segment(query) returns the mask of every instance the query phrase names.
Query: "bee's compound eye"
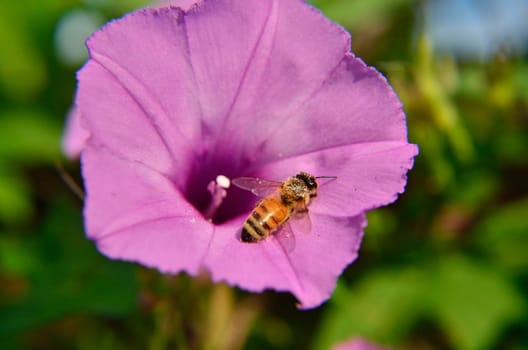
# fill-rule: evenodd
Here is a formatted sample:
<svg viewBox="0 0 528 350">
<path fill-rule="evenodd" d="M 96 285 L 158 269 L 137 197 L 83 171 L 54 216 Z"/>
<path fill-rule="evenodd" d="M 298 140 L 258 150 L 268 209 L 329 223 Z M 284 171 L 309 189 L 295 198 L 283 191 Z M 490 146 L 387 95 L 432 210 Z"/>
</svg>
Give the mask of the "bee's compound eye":
<svg viewBox="0 0 528 350">
<path fill-rule="evenodd" d="M 302 172 L 297 175 L 296 176 L 296 177 L 304 182 L 308 188 L 317 188 L 317 185 L 316 178 L 306 173 Z"/>
<path fill-rule="evenodd" d="M 305 179 L 305 182 L 309 188 L 317 188 L 317 183 L 315 178 L 311 176 Z"/>
</svg>

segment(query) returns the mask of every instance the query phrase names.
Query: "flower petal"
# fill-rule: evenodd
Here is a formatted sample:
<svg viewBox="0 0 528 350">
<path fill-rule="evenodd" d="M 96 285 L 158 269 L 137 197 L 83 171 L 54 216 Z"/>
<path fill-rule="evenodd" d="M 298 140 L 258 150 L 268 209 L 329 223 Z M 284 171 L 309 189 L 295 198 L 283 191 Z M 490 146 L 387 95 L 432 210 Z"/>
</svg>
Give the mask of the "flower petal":
<svg viewBox="0 0 528 350">
<path fill-rule="evenodd" d="M 350 37 L 342 28 L 329 21 L 316 10 L 299 0 L 226 0 L 200 3 L 185 13 L 174 7 L 139 11 L 112 22 L 93 35 L 87 42 L 91 59 L 78 75 L 80 83 L 77 104 L 83 106 L 83 117 L 88 120 L 87 127 L 102 143 L 116 151 L 123 149 L 121 141 L 136 138 L 138 129 L 146 129 L 143 140 L 132 140 L 139 148 L 126 153 L 133 159 L 140 157 L 145 164 L 151 160 L 149 149 L 163 149 L 155 159 L 169 157 L 176 161 L 185 160 L 191 155 L 196 157 L 206 153 L 231 154 L 233 159 L 254 161 L 261 145 L 256 140 L 267 135 L 320 88 L 322 83 L 336 68 L 350 46 Z M 186 174 L 188 169 L 181 167 L 190 163 L 184 161 L 173 167 Z M 112 104 L 117 99 L 123 106 L 118 108 Z M 122 123 L 123 114 L 131 121 Z M 233 139 L 233 133 L 241 136 Z M 161 170 L 157 165 L 149 164 Z"/>
<path fill-rule="evenodd" d="M 243 223 L 242 217 L 225 225 L 217 227 L 209 252 L 203 262 L 212 275 L 213 280 L 218 281 L 223 280 L 251 291 L 261 291 L 270 288 L 281 291 L 291 291 L 298 299 L 302 308 L 314 308 L 329 298 L 335 286 L 337 278 L 344 268 L 356 259 L 366 221 L 363 215 L 350 218 L 340 218 L 314 213 L 311 217 L 312 223 L 312 234 L 296 234 L 296 248 L 291 252 L 287 252 L 280 246 L 275 238 L 251 244 L 241 242 L 236 238 Z"/>
<path fill-rule="evenodd" d="M 276 179 L 284 179 L 301 171 L 307 171 L 316 176 L 337 176 L 336 181 L 321 181 L 320 196 L 311 206 L 309 210 L 336 216 L 354 216 L 364 211 L 390 203 L 396 199 L 398 193 L 403 192 L 406 181 L 406 174 L 413 164 L 413 158 L 419 153 L 416 145 L 408 144 L 405 117 L 398 99 L 384 77 L 374 69 L 368 67 L 360 60 L 348 54 L 332 76 L 314 96 L 270 137 L 261 151 L 263 166 L 248 170 L 263 178 Z"/>
<path fill-rule="evenodd" d="M 337 179 L 321 179 L 317 197 L 310 206 L 310 212 L 324 213 L 335 216 L 354 216 L 367 210 L 387 204 L 396 200 L 398 194 L 403 192 L 406 182 L 406 174 L 413 164 L 413 158 L 417 152 L 417 146 L 403 142 L 389 141 L 340 146 L 313 152 L 271 163 L 259 169 L 259 176 L 272 179 L 279 178 L 286 178 L 301 171 L 306 171 L 316 176 L 337 176 Z"/>
<path fill-rule="evenodd" d="M 407 143 L 407 130 L 405 118 L 400 101 L 384 77 L 375 69 L 367 66 L 360 60 L 349 53 L 344 58 L 339 66 L 332 75 L 310 99 L 296 111 L 290 115 L 288 120 L 274 130 L 261 151 L 263 161 L 271 161 L 290 157 L 309 152 L 343 145 L 379 142 L 386 141 L 398 141 Z"/>
<path fill-rule="evenodd" d="M 87 196 L 84 214 L 87 235 L 97 241 L 98 248 L 109 257 L 134 261 L 158 268 L 162 271 L 175 273 L 184 270 L 194 274 L 198 271 L 201 258 L 207 249 L 213 229 L 211 224 L 203 219 L 200 213 L 188 204 L 165 176 L 139 162 L 132 162 L 123 159 L 97 146 L 89 145 L 85 150 L 82 157 L 83 173 L 86 182 Z"/>
<path fill-rule="evenodd" d="M 233 158 L 238 159 L 240 153 L 254 154 L 259 145 L 252 142 L 262 131 L 281 124 L 282 119 L 306 100 L 332 72 L 350 47 L 350 37 L 342 28 L 329 21 L 318 11 L 299 0 L 228 0 L 207 2 L 204 6 L 196 8 L 185 17 L 191 59 L 197 83 L 204 125 L 203 136 L 207 136 L 207 131 L 217 133 L 216 150 L 234 152 Z M 233 138 L 234 133 L 240 136 Z"/>
<path fill-rule="evenodd" d="M 189 64 L 181 9 L 176 8 L 165 8 L 138 11 L 119 20 L 112 22 L 93 35 L 87 42 L 91 59 L 78 74 L 79 86 L 76 104 L 82 106 L 85 124 L 95 138 L 94 143 L 99 143 L 131 160 L 138 160 L 167 174 L 185 173 L 190 165 L 188 158 L 201 150 L 192 147 L 198 143 L 193 141 L 198 129 L 200 111 L 196 101 L 193 83 L 192 70 Z"/>
<path fill-rule="evenodd" d="M 66 126 L 62 140 L 62 149 L 64 153 L 68 158 L 73 159 L 78 158 L 81 152 L 84 148 L 90 134 L 81 124 L 81 114 L 79 108 L 75 106 L 73 106 L 68 113 L 67 117 Z"/>
</svg>

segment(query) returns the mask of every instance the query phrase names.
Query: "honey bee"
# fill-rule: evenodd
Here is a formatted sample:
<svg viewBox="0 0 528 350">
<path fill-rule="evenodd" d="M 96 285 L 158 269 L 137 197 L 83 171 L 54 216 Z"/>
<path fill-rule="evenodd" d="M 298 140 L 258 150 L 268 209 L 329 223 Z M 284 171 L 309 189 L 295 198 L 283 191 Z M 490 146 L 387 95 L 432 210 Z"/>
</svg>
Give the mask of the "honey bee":
<svg viewBox="0 0 528 350">
<path fill-rule="evenodd" d="M 249 177 L 242 177 L 233 179 L 233 184 L 240 188 L 247 190 L 260 197 L 265 197 L 258 202 L 252 212 L 247 218 L 241 231 L 241 242 L 254 243 L 267 238 L 274 233 L 278 231 L 283 232 L 282 237 L 290 241 L 287 245 L 291 247 L 295 242 L 291 242 L 294 238 L 287 222 L 293 218 L 296 222 L 296 229 L 305 232 L 309 232 L 311 228 L 311 222 L 308 213 L 308 206 L 313 198 L 317 196 L 318 183 L 316 179 L 323 178 L 337 178 L 334 176 L 325 176 L 315 177 L 305 172 L 300 173 L 287 179 L 283 182 L 279 182 Z"/>
</svg>

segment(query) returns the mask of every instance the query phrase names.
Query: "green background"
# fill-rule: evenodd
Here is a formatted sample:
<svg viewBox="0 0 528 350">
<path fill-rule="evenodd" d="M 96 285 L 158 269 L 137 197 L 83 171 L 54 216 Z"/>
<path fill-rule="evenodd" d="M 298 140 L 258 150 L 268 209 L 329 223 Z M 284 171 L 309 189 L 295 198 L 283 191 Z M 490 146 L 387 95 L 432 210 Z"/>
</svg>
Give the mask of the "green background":
<svg viewBox="0 0 528 350">
<path fill-rule="evenodd" d="M 83 38 L 99 25 L 147 3 L 143 1 L 67 0 L 28 1 L 20 0 L 0 3 L 0 348 L 5 349 L 270 349 L 324 349 L 356 335 L 390 347 L 405 349 L 528 349 L 528 67 L 526 55 L 500 51 L 490 59 L 456 60 L 452 55 L 433 53 L 430 39 L 420 26 L 424 2 L 404 0 L 319 0 L 312 3 L 352 33 L 354 52 L 386 75 L 404 104 L 408 119 L 410 141 L 420 146 L 420 153 L 410 174 L 406 192 L 394 205 L 368 213 L 369 224 L 358 261 L 345 271 L 331 300 L 316 310 L 298 312 L 290 295 L 274 293 L 250 294 L 221 284 L 213 286 L 206 277 L 168 276 L 133 264 L 109 260 L 99 254 L 92 242 L 83 238 L 82 203 L 61 178 L 61 166 L 80 183 L 78 164 L 64 159 L 60 151 L 60 139 L 66 114 L 71 104 L 75 87 L 75 72 L 84 62 Z M 77 32 L 66 25 L 84 21 L 89 24 Z"/>
</svg>

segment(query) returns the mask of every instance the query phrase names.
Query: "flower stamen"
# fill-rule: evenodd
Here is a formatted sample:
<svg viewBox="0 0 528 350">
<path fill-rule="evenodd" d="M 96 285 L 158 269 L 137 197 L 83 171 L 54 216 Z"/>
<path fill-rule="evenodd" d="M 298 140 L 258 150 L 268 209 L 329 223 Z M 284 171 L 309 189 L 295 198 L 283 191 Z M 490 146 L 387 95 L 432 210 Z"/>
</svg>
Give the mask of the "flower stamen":
<svg viewBox="0 0 528 350">
<path fill-rule="evenodd" d="M 226 189 L 230 187 L 231 182 L 229 178 L 223 175 L 218 175 L 214 181 L 212 181 L 208 184 L 207 189 L 211 195 L 211 200 L 207 208 L 204 212 L 204 216 L 208 221 L 212 221 L 227 194 Z"/>
</svg>

